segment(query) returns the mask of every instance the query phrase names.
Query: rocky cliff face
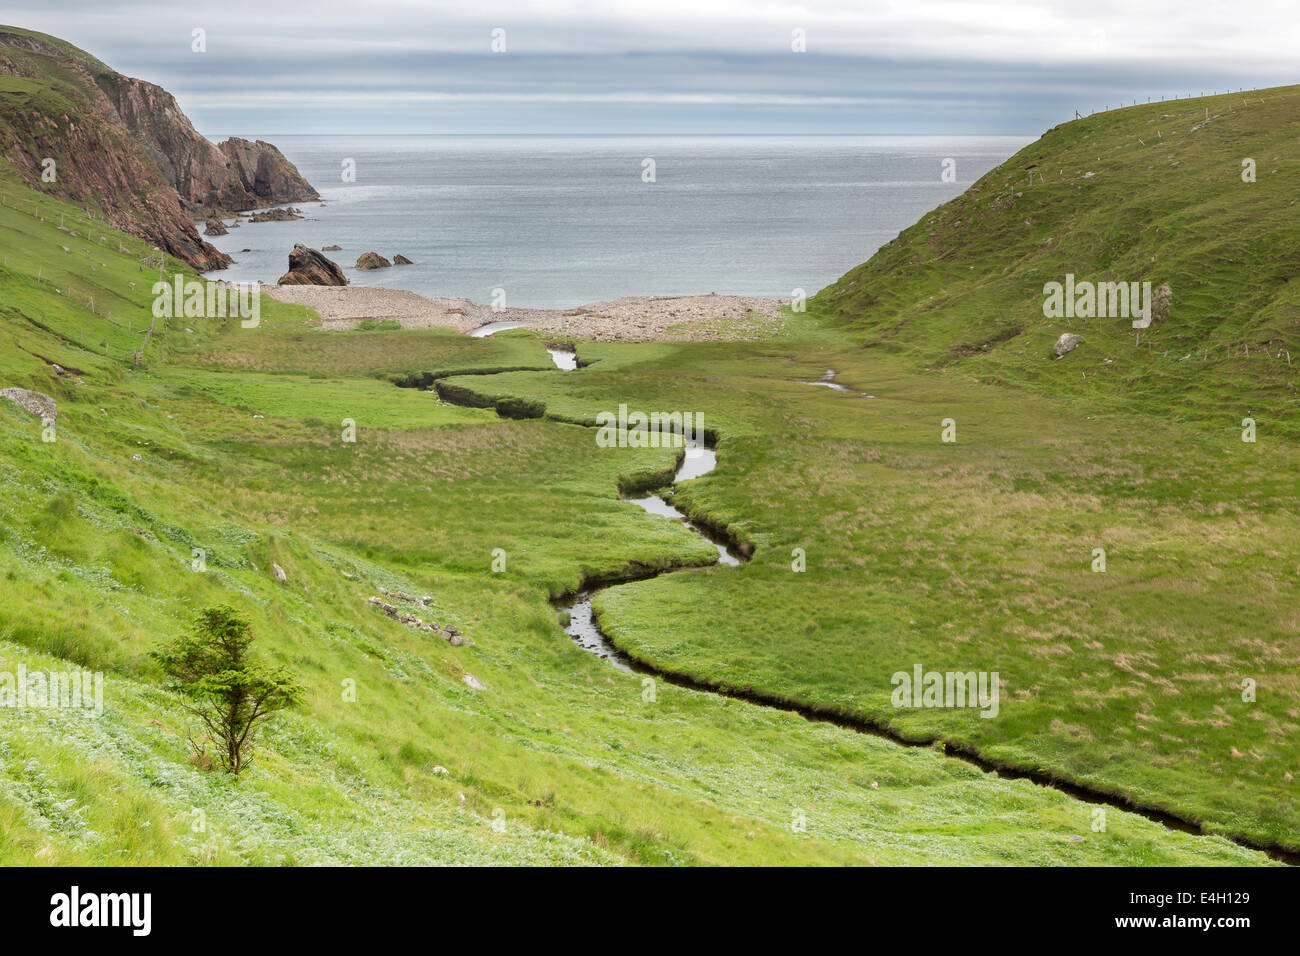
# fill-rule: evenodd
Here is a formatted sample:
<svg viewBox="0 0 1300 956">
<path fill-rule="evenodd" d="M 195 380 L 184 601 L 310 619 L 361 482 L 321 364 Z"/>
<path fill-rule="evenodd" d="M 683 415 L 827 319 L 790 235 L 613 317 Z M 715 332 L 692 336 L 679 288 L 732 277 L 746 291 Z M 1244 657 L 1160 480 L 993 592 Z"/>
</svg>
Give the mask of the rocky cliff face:
<svg viewBox="0 0 1300 956">
<path fill-rule="evenodd" d="M 201 238 L 191 217 L 215 210 L 239 211 L 282 202 L 318 199 L 318 194 L 272 144 L 234 138 L 216 147 L 196 131 L 171 94 L 154 84 L 118 74 L 84 52 L 51 36 L 0 26 L 0 73 L 27 81 L 0 91 L 0 155 L 16 168 L 28 185 L 78 201 L 96 203 L 112 225 L 145 239 L 201 270 L 222 268 L 229 259 Z M 55 159 L 57 175 L 53 182 L 41 181 L 42 163 L 46 157 Z"/>
<path fill-rule="evenodd" d="M 319 195 L 272 143 L 232 138 L 216 146 L 196 131 L 171 94 L 154 84 L 113 73 L 97 75 L 96 82 L 112 104 L 119 117 L 157 164 L 166 179 L 175 188 L 185 208 L 195 215 L 211 211 L 242 211 L 278 203 L 319 199 Z"/>
</svg>

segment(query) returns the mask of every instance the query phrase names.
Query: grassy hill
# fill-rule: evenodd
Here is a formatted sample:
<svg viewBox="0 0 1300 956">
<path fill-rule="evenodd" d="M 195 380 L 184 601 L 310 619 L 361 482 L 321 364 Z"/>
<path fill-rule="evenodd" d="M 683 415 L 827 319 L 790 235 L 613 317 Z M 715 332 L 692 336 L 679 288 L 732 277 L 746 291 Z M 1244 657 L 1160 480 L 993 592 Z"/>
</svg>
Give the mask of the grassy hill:
<svg viewBox="0 0 1300 956">
<path fill-rule="evenodd" d="M 1227 432 L 1252 415 L 1263 433 L 1300 436 L 1300 255 L 1300 86 L 1245 93 L 1158 103 L 1102 113 L 1056 127 L 921 220 L 812 300 L 811 307 L 853 329 L 870 347 L 905 357 L 912 368 L 956 367 L 984 381 L 1024 386 L 1099 408 L 1143 409 Z M 1047 319 L 1043 315 L 1044 283 L 1064 280 L 1068 272 L 1080 280 L 1169 283 L 1174 295 L 1171 316 L 1138 335 L 1124 319 Z M 1054 361 L 1051 346 L 1065 331 L 1083 335 L 1078 349 Z M 1243 159 L 1255 162 L 1255 182 L 1243 182 Z"/>
<path fill-rule="evenodd" d="M 264 299 L 260 327 L 201 317 L 161 321 L 136 364 L 158 270 L 146 245 L 4 174 L 0 189 L 0 385 L 35 389 L 59 401 L 57 441 L 43 442 L 41 422 L 0 399 L 0 671 L 85 667 L 107 675 L 104 716 L 21 708 L 0 716 L 0 863 L 1267 864 L 1267 857 L 1221 837 L 1180 833 L 1112 806 L 1100 831 L 1091 805 L 1055 790 L 986 773 L 943 752 L 957 745 L 1055 773 L 1257 842 L 1298 845 L 1294 794 L 1297 541 L 1293 476 L 1300 457 L 1282 429 L 1259 444 L 1083 394 L 1070 400 L 977 381 L 963 361 L 928 372 L 924 340 L 864 351 L 843 319 L 797 318 L 781 341 L 690 345 L 579 345 L 590 368 L 562 374 L 527 331 L 479 340 L 437 330 L 320 332 L 305 311 Z M 669 468 L 671 449 L 598 448 L 590 429 L 549 419 L 509 420 L 393 381 L 500 369 L 455 379 L 465 389 L 544 402 L 552 414 L 584 420 L 623 401 L 635 407 L 700 410 L 721 435 L 719 470 L 678 492 L 677 505 L 727 526 L 757 547 L 749 565 L 673 574 L 604 591 L 597 607 L 610 634 L 665 669 L 846 711 L 937 743 L 917 748 L 659 681 L 654 689 L 573 646 L 548 599 L 590 578 L 697 562 L 712 550 L 685 529 L 617 499 L 619 479 Z M 185 741 L 192 728 L 148 652 L 218 602 L 251 619 L 263 657 L 292 671 L 307 689 L 305 706 L 272 724 L 240 781 L 199 768 Z M 954 711 L 888 712 L 888 674 L 919 660 L 928 668 L 991 667 L 1007 682 L 999 720 Z M 419 616 L 457 626 L 473 643 L 458 648 L 389 619 L 365 603 L 381 587 L 434 597 Z M 828 367 L 876 400 L 801 385 Z M 1112 549 L 1106 576 L 1086 570 L 1097 542 Z M 960 420 L 957 445 L 938 443 L 940 417 Z M 1243 673 L 1259 680 L 1258 703 L 1239 700 Z M 792 548 L 807 549 L 808 571 L 790 571 Z M 343 418 L 357 422 L 357 442 L 340 441 Z M 504 573 L 490 571 L 496 548 L 508 556 Z M 163 274 L 189 273 L 169 256 Z"/>
</svg>

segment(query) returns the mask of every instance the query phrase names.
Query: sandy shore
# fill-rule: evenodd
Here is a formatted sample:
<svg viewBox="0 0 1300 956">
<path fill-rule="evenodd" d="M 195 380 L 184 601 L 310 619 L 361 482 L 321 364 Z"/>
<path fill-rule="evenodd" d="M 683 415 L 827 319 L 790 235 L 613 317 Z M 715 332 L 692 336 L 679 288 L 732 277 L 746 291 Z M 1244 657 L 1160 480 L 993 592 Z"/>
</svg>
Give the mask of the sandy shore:
<svg viewBox="0 0 1300 956">
<path fill-rule="evenodd" d="M 349 329 L 366 319 L 394 319 L 407 328 L 442 326 L 466 333 L 490 322 L 527 322 L 533 330 L 558 338 L 609 341 L 723 340 L 756 338 L 780 330 L 791 318 L 780 312 L 781 300 L 729 295 L 634 296 L 563 310 L 511 308 L 494 311 L 489 307 L 466 299 L 425 297 L 405 290 L 355 286 L 263 286 L 263 291 L 277 300 L 307 306 L 320 314 L 324 329 Z"/>
</svg>

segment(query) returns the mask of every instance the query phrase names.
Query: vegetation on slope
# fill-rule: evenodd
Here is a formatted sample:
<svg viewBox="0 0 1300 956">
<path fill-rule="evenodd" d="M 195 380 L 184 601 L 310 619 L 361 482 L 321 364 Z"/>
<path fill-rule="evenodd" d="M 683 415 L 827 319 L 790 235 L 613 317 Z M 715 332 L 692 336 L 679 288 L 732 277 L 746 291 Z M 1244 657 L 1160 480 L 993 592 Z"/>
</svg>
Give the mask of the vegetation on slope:
<svg viewBox="0 0 1300 956">
<path fill-rule="evenodd" d="M 261 326 L 195 318 L 160 323 L 139 367 L 126 360 L 149 316 L 148 273 L 126 235 L 78 221 L 74 240 L 57 227 L 81 210 L 45 199 L 36 218 L 19 203 L 0 207 L 1 379 L 59 400 L 58 440 L 43 443 L 41 422 L 0 400 L 0 671 L 87 668 L 107 674 L 103 717 L 62 710 L 8 709 L 0 720 L 0 863 L 1261 863 L 1264 857 L 1222 841 L 1172 833 L 1140 817 L 1112 812 L 1105 833 L 1093 833 L 1090 808 L 1055 791 L 993 777 L 929 749 L 911 749 L 797 717 L 661 684 L 649 699 L 643 682 L 576 648 L 561 630 L 547 598 L 592 575 L 696 561 L 706 546 L 684 529 L 616 500 L 620 477 L 667 468 L 672 450 L 598 449 L 589 429 L 442 405 L 431 392 L 393 386 L 393 377 L 549 365 L 539 342 L 527 333 L 482 341 L 438 331 L 319 333 L 303 311 L 264 299 Z M 181 631 L 199 608 L 228 603 L 251 622 L 268 665 L 286 667 L 305 685 L 304 707 L 269 724 L 252 767 L 237 782 L 192 764 L 186 715 L 148 653 Z M 433 597 L 430 606 L 402 609 L 461 631 L 472 643 L 458 647 L 389 619 L 366 603 L 380 588 Z M 772 354 L 760 343 L 736 358 L 793 370 L 792 345 Z M 357 422 L 356 443 L 340 440 L 344 416 Z M 665 351 L 621 352 L 629 366 Z M 495 548 L 508 559 L 503 574 L 489 571 Z M 795 811 L 807 814 L 807 832 L 791 829 Z M 560 383 L 560 372 L 531 373 L 539 382 Z M 733 494 L 751 496 L 731 475 Z"/>
<path fill-rule="evenodd" d="M 1091 116 L 1050 130 L 953 200 L 930 213 L 810 302 L 810 307 L 854 330 L 873 349 L 903 356 L 912 368 L 956 367 L 986 381 L 1027 387 L 1096 408 L 1131 409 L 1198 423 L 1226 434 L 1252 415 L 1262 434 L 1300 436 L 1300 255 L 1300 86 L 1136 106 Z M 1174 298 L 1168 319 L 1138 333 L 1125 318 L 1045 318 L 1043 285 L 1069 275 L 1090 281 L 1169 283 Z M 1060 360 L 1052 360 L 1052 344 L 1067 331 L 1082 335 L 1082 344 Z M 1254 182 L 1244 182 L 1245 160 L 1254 163 Z"/>
</svg>

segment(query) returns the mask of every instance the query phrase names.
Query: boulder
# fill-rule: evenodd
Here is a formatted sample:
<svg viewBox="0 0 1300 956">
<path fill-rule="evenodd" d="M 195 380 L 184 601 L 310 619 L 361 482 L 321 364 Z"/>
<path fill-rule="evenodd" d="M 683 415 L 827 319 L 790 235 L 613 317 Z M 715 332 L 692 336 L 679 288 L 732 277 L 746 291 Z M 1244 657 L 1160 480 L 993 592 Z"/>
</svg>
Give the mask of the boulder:
<svg viewBox="0 0 1300 956">
<path fill-rule="evenodd" d="M 1053 348 L 1054 355 L 1059 358 L 1075 349 L 1082 340 L 1080 335 L 1072 333 L 1063 333 L 1058 339 Z"/>
<path fill-rule="evenodd" d="M 360 256 L 356 263 L 356 268 L 360 269 L 369 270 L 391 267 L 392 263 L 377 253 L 373 252 L 367 252 Z"/>
<path fill-rule="evenodd" d="M 322 251 L 341 251 L 342 247 L 336 244 L 334 245 L 329 245 L 322 247 Z"/>
<path fill-rule="evenodd" d="M 486 685 L 476 677 L 470 673 L 466 672 L 462 677 L 463 682 L 473 690 L 486 690 Z"/>
<path fill-rule="evenodd" d="M 400 254 L 396 254 L 393 259 L 393 265 L 406 265 L 413 264 L 411 260 Z"/>
<path fill-rule="evenodd" d="M 206 220 L 204 234 L 208 236 L 220 236 L 228 234 L 228 231 L 221 219 L 213 217 Z"/>
<path fill-rule="evenodd" d="M 0 396 L 11 400 L 30 413 L 43 421 L 53 423 L 57 421 L 57 402 L 52 398 L 45 394 L 21 388 L 12 387 L 0 389 Z"/>
<path fill-rule="evenodd" d="M 349 280 L 344 276 L 340 267 L 317 251 L 297 243 L 289 255 L 289 271 L 277 281 L 280 285 L 309 285 L 340 286 L 347 285 Z"/>
<path fill-rule="evenodd" d="M 276 563 L 273 562 L 271 567 L 274 576 L 278 582 L 282 584 L 287 583 L 287 577 L 286 573 L 282 567 Z"/>
</svg>

